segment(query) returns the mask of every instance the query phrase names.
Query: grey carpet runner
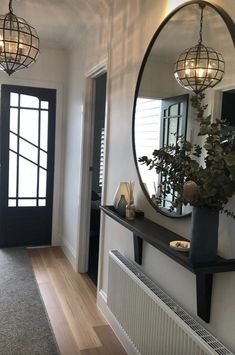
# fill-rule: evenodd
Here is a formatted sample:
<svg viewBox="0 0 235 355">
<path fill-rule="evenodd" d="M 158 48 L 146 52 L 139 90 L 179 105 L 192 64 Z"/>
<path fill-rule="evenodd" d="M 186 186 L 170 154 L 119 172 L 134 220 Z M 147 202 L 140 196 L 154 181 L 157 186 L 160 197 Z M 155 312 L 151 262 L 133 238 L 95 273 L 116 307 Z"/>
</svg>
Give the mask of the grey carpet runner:
<svg viewBox="0 0 235 355">
<path fill-rule="evenodd" d="M 0 355 L 58 355 L 59 351 L 45 310 L 33 272 L 30 259 L 25 248 L 14 248 L 10 249 L 1 249 L 0 252 Z"/>
</svg>

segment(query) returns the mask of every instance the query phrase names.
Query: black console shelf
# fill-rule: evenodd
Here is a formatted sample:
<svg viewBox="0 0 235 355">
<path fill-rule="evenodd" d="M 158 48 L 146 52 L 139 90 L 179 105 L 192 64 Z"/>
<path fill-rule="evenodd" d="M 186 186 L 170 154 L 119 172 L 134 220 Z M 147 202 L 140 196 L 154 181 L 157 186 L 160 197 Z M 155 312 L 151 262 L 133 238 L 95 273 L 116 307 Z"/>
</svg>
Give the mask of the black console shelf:
<svg viewBox="0 0 235 355">
<path fill-rule="evenodd" d="M 113 206 L 101 206 L 102 211 L 125 227 L 133 233 L 134 250 L 135 260 L 138 264 L 142 265 L 142 253 L 143 241 L 147 242 L 196 275 L 197 301 L 197 310 L 198 316 L 202 318 L 205 322 L 210 322 L 210 316 L 211 300 L 213 280 L 213 274 L 232 271 L 235 271 L 235 259 L 228 260 L 218 256 L 215 262 L 198 266 L 195 266 L 190 263 L 188 253 L 183 253 L 173 249 L 168 245 L 171 241 L 175 240 L 188 241 L 186 239 L 160 225 L 153 222 L 145 217 L 139 216 L 131 221 L 124 218 L 119 215 Z"/>
</svg>

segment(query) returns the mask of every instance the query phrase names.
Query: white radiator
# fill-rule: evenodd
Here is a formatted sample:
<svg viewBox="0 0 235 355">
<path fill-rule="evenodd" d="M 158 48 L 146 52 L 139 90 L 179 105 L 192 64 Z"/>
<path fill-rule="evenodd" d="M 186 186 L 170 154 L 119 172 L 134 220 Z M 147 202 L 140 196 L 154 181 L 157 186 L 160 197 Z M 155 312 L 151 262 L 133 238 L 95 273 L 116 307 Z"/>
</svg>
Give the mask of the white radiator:
<svg viewBox="0 0 235 355">
<path fill-rule="evenodd" d="M 137 268 L 137 266 L 124 257 L 117 251 L 112 251 L 109 255 L 109 272 L 107 302 L 109 308 L 137 350 L 142 355 L 233 355 L 229 350 L 179 306 L 153 282 Z"/>
</svg>

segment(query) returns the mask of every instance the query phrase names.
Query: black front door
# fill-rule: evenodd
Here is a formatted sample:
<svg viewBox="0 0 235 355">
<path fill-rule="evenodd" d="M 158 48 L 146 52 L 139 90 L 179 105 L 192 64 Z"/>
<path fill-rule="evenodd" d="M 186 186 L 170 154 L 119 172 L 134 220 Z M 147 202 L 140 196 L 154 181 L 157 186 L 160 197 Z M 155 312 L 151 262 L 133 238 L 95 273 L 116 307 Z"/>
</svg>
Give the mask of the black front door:
<svg viewBox="0 0 235 355">
<path fill-rule="evenodd" d="M 56 90 L 36 88 L 20 86 L 1 85 L 1 160 L 0 183 L 0 247 L 34 245 L 46 245 L 51 244 L 53 189 L 54 161 L 55 126 L 55 112 Z"/>
</svg>

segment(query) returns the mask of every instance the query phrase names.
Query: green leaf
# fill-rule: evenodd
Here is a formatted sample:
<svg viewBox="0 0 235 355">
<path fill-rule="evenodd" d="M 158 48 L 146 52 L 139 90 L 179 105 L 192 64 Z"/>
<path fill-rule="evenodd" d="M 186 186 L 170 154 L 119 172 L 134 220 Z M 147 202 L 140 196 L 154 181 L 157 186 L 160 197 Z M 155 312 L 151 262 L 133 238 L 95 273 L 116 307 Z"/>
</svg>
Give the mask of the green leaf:
<svg viewBox="0 0 235 355">
<path fill-rule="evenodd" d="M 224 156 L 224 159 L 226 163 L 228 166 L 229 167 L 235 166 L 235 152 L 232 152 Z"/>
</svg>

